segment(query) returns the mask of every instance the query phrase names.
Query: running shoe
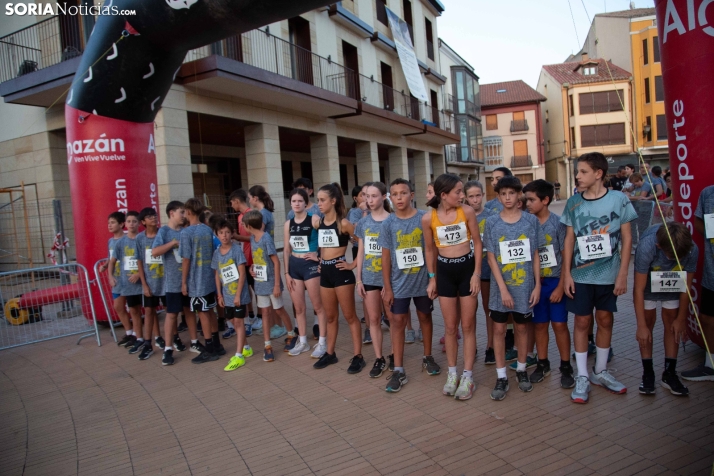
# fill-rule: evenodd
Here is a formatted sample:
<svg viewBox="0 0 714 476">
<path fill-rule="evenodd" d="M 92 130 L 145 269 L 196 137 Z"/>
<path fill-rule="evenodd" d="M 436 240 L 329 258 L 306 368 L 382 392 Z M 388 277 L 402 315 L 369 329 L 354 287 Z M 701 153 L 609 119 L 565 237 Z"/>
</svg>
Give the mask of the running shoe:
<svg viewBox="0 0 714 476">
<path fill-rule="evenodd" d="M 392 354 L 391 353 L 388 357 L 389 362 L 388 366 L 388 370 L 392 372 L 394 371 L 394 355 Z"/>
<path fill-rule="evenodd" d="M 191 343 L 190 352 L 197 353 L 199 354 L 205 351 L 205 348 L 203 344 L 202 345 L 200 341 L 198 341 L 194 343 Z"/>
<path fill-rule="evenodd" d="M 188 327 L 185 321 L 180 322 L 177 327 L 177 332 L 184 332 L 188 330 Z"/>
<path fill-rule="evenodd" d="M 532 357 L 527 357 L 526 362 L 526 368 L 528 369 L 533 367 L 537 365 L 538 361 L 537 356 L 537 354 Z M 516 360 L 508 366 L 511 370 L 516 371 L 518 362 Z"/>
<path fill-rule="evenodd" d="M 237 369 L 245 365 L 246 361 L 245 362 L 245 357 L 241 356 L 240 357 L 235 355 L 230 358 L 228 365 L 224 368 L 224 371 L 232 371 Z"/>
<path fill-rule="evenodd" d="M 313 366 L 316 369 L 323 369 L 330 365 L 338 363 L 338 358 L 336 357 L 336 353 L 330 354 L 329 355 L 326 351 Z"/>
<path fill-rule="evenodd" d="M 575 378 L 576 385 L 574 389 L 571 394 L 571 401 L 575 403 L 579 403 L 583 404 L 589 402 L 589 394 L 591 389 L 590 382 L 587 376 L 579 376 Z"/>
<path fill-rule="evenodd" d="M 235 336 L 236 334 L 236 332 L 234 328 L 230 327 L 226 329 L 222 336 L 223 339 L 229 339 Z"/>
<path fill-rule="evenodd" d="M 219 356 L 215 353 L 205 350 L 196 357 L 192 359 L 192 363 L 197 364 L 201 364 L 218 360 Z"/>
<path fill-rule="evenodd" d="M 366 321 L 366 320 L 364 316 L 362 317 L 361 317 L 360 321 L 363 325 Z"/>
<path fill-rule="evenodd" d="M 173 339 L 173 347 L 175 351 L 181 352 L 185 351 L 187 348 L 185 344 L 183 343 L 178 334 L 176 334 Z"/>
<path fill-rule="evenodd" d="M 443 394 L 447 396 L 453 396 L 456 392 L 459 385 L 459 378 L 457 374 L 453 373 L 449 373 L 447 377 L 447 381 L 443 388 Z"/>
<path fill-rule="evenodd" d="M 539 383 L 543 381 L 551 372 L 550 363 L 547 361 L 538 361 L 536 368 L 530 376 L 530 383 Z"/>
<path fill-rule="evenodd" d="M 472 377 L 462 376 L 457 390 L 454 395 L 455 400 L 467 400 L 471 398 L 475 389 L 475 385 Z"/>
<path fill-rule="evenodd" d="M 273 351 L 272 346 L 266 346 L 264 349 L 263 361 L 268 362 L 272 362 L 275 360 Z"/>
<path fill-rule="evenodd" d="M 666 372 L 662 374 L 661 386 L 669 390 L 673 395 L 680 396 L 689 396 L 689 391 L 688 387 L 684 386 L 680 380 L 676 372 Z"/>
<path fill-rule="evenodd" d="M 417 333 L 417 340 L 421 342 L 423 342 L 423 336 L 422 329 L 420 328 Z"/>
<path fill-rule="evenodd" d="M 591 373 L 590 378 L 591 383 L 603 387 L 612 393 L 619 394 L 625 394 L 627 390 L 626 386 L 619 382 L 611 375 L 607 369 L 606 369 L 599 373 L 595 373 L 594 368 Z"/>
<path fill-rule="evenodd" d="M 376 359 L 372 369 L 370 370 L 369 375 L 370 378 L 377 378 L 381 376 L 383 372 L 386 367 L 386 362 L 383 356 L 380 358 Z"/>
<path fill-rule="evenodd" d="M 127 347 L 131 346 L 135 342 L 136 338 L 132 335 L 125 334 L 122 339 L 118 342 L 117 341 L 117 346 L 122 347 Z"/>
<path fill-rule="evenodd" d="M 254 319 L 252 323 L 252 327 L 254 331 L 257 330 L 262 330 L 263 326 L 262 319 L 263 318 L 259 316 Z"/>
<path fill-rule="evenodd" d="M 252 356 L 254 355 L 254 351 L 253 350 L 249 345 L 244 345 L 242 355 L 247 358 Z"/>
<path fill-rule="evenodd" d="M 416 338 L 416 334 L 414 330 L 413 329 L 411 330 L 406 330 L 405 337 L 405 344 L 411 344 L 415 343 Z"/>
<path fill-rule="evenodd" d="M 440 374 L 440 367 L 435 361 L 432 355 L 423 357 L 422 362 L 422 371 L 426 370 L 428 375 L 432 375 L 432 376 Z"/>
<path fill-rule="evenodd" d="M 495 353 L 494 349 L 489 347 L 486 351 L 484 360 L 484 364 L 487 365 L 492 365 L 496 363 L 495 357 Z"/>
<path fill-rule="evenodd" d="M 165 366 L 174 365 L 173 350 L 169 349 L 166 350 L 164 350 L 162 358 L 162 365 Z"/>
<path fill-rule="evenodd" d="M 218 342 L 217 346 L 214 345 L 215 348 L 216 346 L 215 352 L 218 356 L 222 356 L 226 354 L 226 351 L 223 345 L 219 343 Z"/>
<path fill-rule="evenodd" d="M 366 328 L 364 332 L 363 343 L 364 344 L 372 344 L 373 341 L 372 340 L 371 333 L 369 328 Z"/>
<path fill-rule="evenodd" d="M 693 369 L 681 372 L 681 376 L 686 380 L 693 381 L 714 381 L 714 369 L 710 368 L 703 364 Z"/>
<path fill-rule="evenodd" d="M 295 347 L 299 340 L 299 337 L 296 333 L 293 337 L 289 336 L 285 339 L 285 343 L 284 352 L 289 352 Z"/>
<path fill-rule="evenodd" d="M 297 356 L 303 353 L 311 351 L 310 350 L 310 346 L 307 342 L 303 343 L 298 341 L 289 351 L 289 355 L 292 356 Z"/>
<path fill-rule="evenodd" d="M 533 390 L 533 386 L 526 371 L 516 371 L 516 378 L 518 381 L 518 385 L 520 390 L 527 393 Z"/>
<path fill-rule="evenodd" d="M 572 388 L 575 384 L 575 380 L 573 376 L 574 371 L 572 366 L 568 361 L 568 364 L 564 366 L 563 365 L 559 368 L 561 375 L 560 384 L 562 388 Z"/>
<path fill-rule="evenodd" d="M 390 323 L 390 322 L 383 313 L 382 315 L 381 320 L 382 325 L 384 325 L 389 329 L 391 324 Z"/>
<path fill-rule="evenodd" d="M 512 349 L 506 351 L 506 362 L 513 362 L 514 360 L 518 360 L 518 349 Z"/>
<path fill-rule="evenodd" d="M 388 378 L 388 382 L 385 389 L 389 393 L 395 393 L 400 391 L 403 385 L 409 382 L 404 372 L 393 372 Z"/>
<path fill-rule="evenodd" d="M 326 354 L 326 346 L 327 345 L 318 343 L 313 346 L 314 351 L 311 355 L 311 358 L 315 359 L 319 359 L 324 355 Z"/>
<path fill-rule="evenodd" d="M 276 324 L 270 329 L 270 333 L 269 333 L 271 340 L 274 339 L 278 339 L 283 336 L 287 335 L 287 331 L 285 327 Z"/>
<path fill-rule="evenodd" d="M 500 401 L 504 399 L 509 389 L 509 382 L 507 378 L 498 378 L 496 384 L 494 388 L 490 394 L 490 398 L 497 401 Z"/>
<path fill-rule="evenodd" d="M 165 346 L 166 348 L 166 343 L 164 339 L 160 336 L 159 336 L 155 338 L 156 345 L 159 349 L 164 350 Z"/>
<path fill-rule="evenodd" d="M 143 340 L 139 341 L 138 338 L 129 349 L 128 352 L 130 354 L 134 354 L 139 353 L 144 345 L 145 341 Z"/>
<path fill-rule="evenodd" d="M 153 355 L 154 350 L 153 349 L 153 345 L 149 342 L 145 342 L 140 353 L 138 357 L 139 360 L 146 360 L 152 355 Z"/>
<path fill-rule="evenodd" d="M 360 354 L 355 356 L 350 360 L 350 364 L 347 370 L 348 374 L 355 374 L 361 372 L 362 369 L 366 367 L 366 363 L 362 355 Z"/>
<path fill-rule="evenodd" d="M 650 373 L 644 373 L 642 377 L 642 381 L 638 388 L 639 393 L 645 395 L 653 395 L 656 393 L 656 389 L 655 382 L 656 378 L 654 372 Z"/>
<path fill-rule="evenodd" d="M 319 326 L 318 324 L 314 324 L 313 327 L 313 336 L 315 340 L 318 340 L 319 338 Z"/>
<path fill-rule="evenodd" d="M 242 327 L 245 327 L 245 336 L 248 337 L 252 336 L 253 334 L 253 326 L 249 325 L 251 324 L 246 324 Z"/>
</svg>

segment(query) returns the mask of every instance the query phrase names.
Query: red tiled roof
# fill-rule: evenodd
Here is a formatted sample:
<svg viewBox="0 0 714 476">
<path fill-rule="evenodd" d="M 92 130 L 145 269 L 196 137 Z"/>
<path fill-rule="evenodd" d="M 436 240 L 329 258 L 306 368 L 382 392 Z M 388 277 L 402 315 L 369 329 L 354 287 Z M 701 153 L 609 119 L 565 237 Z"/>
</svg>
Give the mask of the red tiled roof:
<svg viewBox="0 0 714 476">
<path fill-rule="evenodd" d="M 604 17 L 627 18 L 635 18 L 647 16 L 651 16 L 655 15 L 655 8 L 635 8 L 635 9 L 619 11 L 611 12 L 599 13 L 594 16 L 599 17 Z"/>
<path fill-rule="evenodd" d="M 555 80 L 561 84 L 567 83 L 572 84 L 582 84 L 589 83 L 608 82 L 612 79 L 617 80 L 628 80 L 633 74 L 615 65 L 611 62 L 607 62 L 603 59 L 589 59 L 589 60 L 578 62 L 569 62 L 542 66 Z M 597 63 L 597 74 L 585 76 L 578 68 L 586 64 L 593 64 Z"/>
<path fill-rule="evenodd" d="M 497 106 L 521 103 L 545 101 L 547 99 L 520 79 L 515 81 L 511 81 L 488 84 L 481 84 L 480 89 L 481 107 Z"/>
</svg>

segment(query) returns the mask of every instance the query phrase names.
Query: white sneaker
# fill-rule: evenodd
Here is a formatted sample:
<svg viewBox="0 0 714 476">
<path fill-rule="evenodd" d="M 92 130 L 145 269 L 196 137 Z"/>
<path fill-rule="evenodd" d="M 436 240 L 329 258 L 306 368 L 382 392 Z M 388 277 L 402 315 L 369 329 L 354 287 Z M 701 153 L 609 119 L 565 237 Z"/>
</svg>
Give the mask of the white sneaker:
<svg viewBox="0 0 714 476">
<path fill-rule="evenodd" d="M 447 377 L 447 381 L 443 388 L 443 394 L 447 396 L 454 396 L 459 385 L 459 376 L 456 374 L 449 373 Z"/>
<path fill-rule="evenodd" d="M 321 344 L 319 343 L 314 345 L 314 350 L 311 355 L 311 358 L 316 359 L 320 359 L 322 356 L 326 354 L 327 349 L 326 344 Z"/>
<path fill-rule="evenodd" d="M 310 351 L 310 347 L 308 343 L 306 343 L 298 342 L 289 352 L 290 357 L 291 356 L 297 356 L 301 354 L 302 353 L 308 352 Z"/>
</svg>

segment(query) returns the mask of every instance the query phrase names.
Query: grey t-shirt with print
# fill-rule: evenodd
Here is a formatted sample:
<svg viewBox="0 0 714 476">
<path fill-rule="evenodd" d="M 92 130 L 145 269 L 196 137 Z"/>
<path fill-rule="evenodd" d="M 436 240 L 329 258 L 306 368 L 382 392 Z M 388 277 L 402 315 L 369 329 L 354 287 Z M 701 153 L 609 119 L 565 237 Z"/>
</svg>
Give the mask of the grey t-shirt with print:
<svg viewBox="0 0 714 476">
<path fill-rule="evenodd" d="M 704 267 L 702 271 L 702 286 L 714 292 L 714 237 L 708 238 L 704 237 Z M 714 184 L 703 189 L 699 197 L 698 203 L 694 213 L 695 217 L 704 220 L 704 215 L 714 214 Z"/>
<path fill-rule="evenodd" d="M 270 235 L 274 240 L 274 226 L 275 228 L 274 216 L 272 212 L 265 208 L 261 208 L 260 212 L 263 217 L 264 231 Z"/>
<path fill-rule="evenodd" d="M 503 209 L 503 206 L 499 200 L 498 197 L 496 197 L 486 202 L 484 206 L 484 208 L 492 211 L 496 213 L 500 213 Z"/>
<path fill-rule="evenodd" d="M 222 285 L 222 294 L 224 301 L 226 307 L 235 307 L 234 301 L 238 288 L 240 274 L 236 275 L 236 280 L 225 284 L 220 270 L 225 267 L 235 265 L 237 273 L 241 273 L 238 268 L 241 264 L 245 265 L 246 259 L 242 251 L 242 247 L 233 241 L 231 248 L 225 254 L 221 252 L 220 247 L 214 251 L 211 267 L 217 273 Z M 251 302 L 249 286 L 246 278 L 240 294 L 240 305 L 246 305 Z"/>
<path fill-rule="evenodd" d="M 541 266 L 541 277 L 556 278 L 560 277 L 562 262 L 562 251 L 564 247 L 565 239 L 567 228 L 560 220 L 560 216 L 551 212 L 545 223 L 540 224 L 545 238 L 545 242 L 544 246 L 553 245 L 553 249 L 557 265 L 547 268 Z"/>
<path fill-rule="evenodd" d="M 253 259 L 253 266 L 266 266 L 266 281 L 260 281 L 255 278 L 254 287 L 255 295 L 268 296 L 273 294 L 275 283 L 275 274 L 274 263 L 270 257 L 277 254 L 273 239 L 266 233 L 264 233 L 260 240 L 256 242 L 255 237 L 251 234 L 251 247 Z M 278 278 L 280 281 L 280 289 L 283 290 L 282 278 Z"/>
<path fill-rule="evenodd" d="M 369 249 L 367 238 L 378 241 L 382 228 L 384 221 L 375 221 L 371 214 L 358 221 L 355 230 L 355 236 L 363 240 L 364 244 L 364 262 L 362 268 L 362 280 L 365 285 L 378 286 L 383 286 L 382 267 L 382 253 L 381 249 L 376 252 Z"/>
<path fill-rule="evenodd" d="M 216 291 L 214 275 L 211 266 L 214 248 L 213 243 L 213 233 L 209 227 L 201 223 L 183 229 L 180 236 L 180 242 L 179 253 L 182 258 L 186 258 L 190 260 L 187 280 L 188 293 L 189 297 L 202 297 Z"/>
<path fill-rule="evenodd" d="M 117 262 L 115 266 L 113 275 L 116 280 L 116 285 L 112 289 L 113 294 L 121 295 L 121 282 L 120 284 L 121 268 L 120 263 Z M 116 242 L 120 240 L 113 237 L 108 240 L 109 260 L 114 257 L 114 249 Z"/>
<path fill-rule="evenodd" d="M 318 206 L 316 203 L 312 203 L 314 204 L 306 210 L 307 214 L 314 216 L 317 216 L 321 218 L 323 217 L 323 215 L 320 211 Z M 286 219 L 286 221 L 292 220 L 295 216 L 294 210 L 290 209 L 287 214 Z"/>
<path fill-rule="evenodd" d="M 490 209 L 484 207 L 481 211 L 476 217 L 477 223 L 479 227 L 479 232 L 482 237 L 485 229 L 486 219 L 498 213 Z M 485 247 L 483 247 L 482 265 L 481 272 L 481 280 L 489 281 L 491 278 L 491 270 L 487 258 L 487 251 Z"/>
<path fill-rule="evenodd" d="M 426 263 L 424 242 L 422 226 L 422 217 L 426 212 L 422 210 L 417 210 L 413 217 L 405 219 L 398 218 L 395 214 L 391 214 L 382 224 L 382 228 L 377 244 L 383 248 L 383 253 L 390 252 L 391 268 L 390 272 L 392 289 L 395 298 L 405 298 L 427 296 L 428 270 L 426 266 L 403 269 L 399 269 L 397 259 L 397 250 L 416 248 L 421 248 L 423 262 Z"/>
<path fill-rule="evenodd" d="M 367 215 L 364 215 L 364 211 L 358 207 L 353 207 L 348 210 L 346 218 L 351 224 L 355 225 L 365 216 L 369 215 L 369 211 L 367 211 Z M 358 242 L 353 243 L 353 247 L 358 247 Z"/>
<path fill-rule="evenodd" d="M 489 217 L 486 222 L 484 236 L 484 246 L 489 252 L 494 254 L 499 265 L 501 274 L 514 302 L 514 309 L 508 309 L 503 303 L 499 287 L 494 281 L 490 288 L 489 304 L 490 310 L 501 312 L 514 312 L 525 314 L 532 310 L 529 303 L 530 296 L 535 286 L 535 280 L 532 261 L 526 261 L 517 263 L 503 264 L 499 242 L 528 239 L 530 244 L 531 260 L 538 260 L 538 247 L 545 243 L 545 238 L 540 224 L 536 216 L 521 211 L 521 218 L 516 223 L 506 223 L 499 214 Z M 493 274 L 498 271 L 492 269 Z"/>
<path fill-rule="evenodd" d="M 175 247 L 163 255 L 164 271 L 164 293 L 182 293 L 182 259 L 179 252 L 179 248 Z M 169 226 L 165 225 L 158 230 L 158 231 L 153 243 L 153 249 L 167 244 L 175 240 L 179 244 L 182 230 L 172 230 Z"/>
<path fill-rule="evenodd" d="M 138 273 L 138 268 L 135 270 L 125 270 L 125 257 L 137 257 L 136 241 L 126 235 L 115 242 L 114 249 L 114 256 L 117 261 L 115 265 L 120 267 L 120 273 L 119 280 L 122 296 L 127 296 L 142 295 L 143 293 L 141 282 L 139 279 L 134 283 L 129 282 L 129 277 Z"/>
<path fill-rule="evenodd" d="M 699 250 L 695 243 L 688 255 L 679 257 L 681 268 L 677 264 L 676 260 L 670 260 L 665 254 L 657 245 L 657 232 L 662 224 L 657 224 L 648 228 L 640 237 L 636 251 L 634 265 L 635 272 L 647 275 L 647 282 L 644 293 L 644 299 L 650 301 L 678 301 L 680 297 L 680 293 L 651 292 L 651 271 L 685 271 L 688 273 L 695 273 Z"/>
<path fill-rule="evenodd" d="M 165 296 L 165 271 L 162 258 L 162 263 L 155 263 L 151 264 L 147 262 L 146 256 L 146 252 L 152 249 L 155 238 L 150 238 L 146 236 L 146 231 L 142 231 L 136 238 L 137 252 L 138 258 L 142 261 L 144 274 L 146 282 L 153 296 Z"/>
</svg>

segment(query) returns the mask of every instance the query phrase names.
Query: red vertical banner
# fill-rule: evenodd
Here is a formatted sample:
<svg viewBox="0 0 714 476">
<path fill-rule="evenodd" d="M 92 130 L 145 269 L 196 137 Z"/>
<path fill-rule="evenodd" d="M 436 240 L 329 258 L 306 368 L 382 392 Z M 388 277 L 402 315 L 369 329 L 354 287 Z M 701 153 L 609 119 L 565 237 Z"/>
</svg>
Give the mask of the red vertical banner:
<svg viewBox="0 0 714 476">
<path fill-rule="evenodd" d="M 145 207 L 154 207 L 160 217 L 158 192 L 153 123 L 135 123 L 100 116 L 65 106 L 65 113 L 67 140 L 67 154 L 75 235 L 75 246 L 78 263 L 84 265 L 91 275 L 95 262 L 108 256 L 107 242 L 111 236 L 107 229 L 107 216 L 114 211 L 128 212 L 132 210 L 139 211 Z M 107 320 L 98 292 L 98 287 L 92 286 L 97 320 Z M 85 308 L 85 316 L 92 316 Z"/>
<path fill-rule="evenodd" d="M 656 12 L 665 100 L 668 140 L 675 207 L 675 219 L 687 225 L 700 249 L 698 268 L 691 291 L 698 309 L 701 296 L 701 280 L 704 261 L 703 236 L 693 231 L 694 213 L 702 188 L 714 184 L 714 132 L 712 128 L 712 112 L 714 108 L 714 0 L 656 0 Z M 687 333 L 697 345 L 704 345 L 691 305 Z"/>
</svg>

